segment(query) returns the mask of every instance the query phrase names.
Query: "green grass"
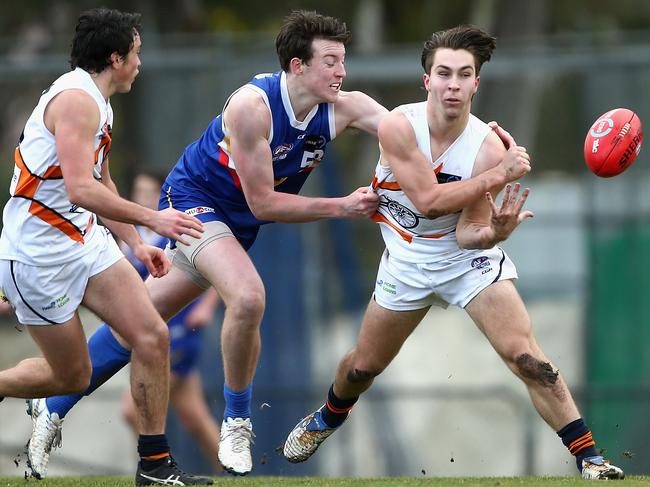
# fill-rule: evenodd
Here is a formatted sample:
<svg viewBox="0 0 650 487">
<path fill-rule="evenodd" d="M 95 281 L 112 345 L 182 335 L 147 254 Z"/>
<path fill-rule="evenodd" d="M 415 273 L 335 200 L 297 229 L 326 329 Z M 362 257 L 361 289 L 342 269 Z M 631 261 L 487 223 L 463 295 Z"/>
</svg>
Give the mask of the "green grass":
<svg viewBox="0 0 650 487">
<path fill-rule="evenodd" d="M 551 487 L 555 486 L 568 487 L 574 486 L 587 487 L 587 482 L 577 477 L 510 477 L 488 478 L 439 478 L 433 477 L 411 478 L 354 479 L 342 478 L 308 478 L 286 477 L 251 477 L 241 478 L 219 477 L 215 479 L 215 486 L 246 487 L 273 487 L 277 486 L 288 487 L 296 486 L 307 487 L 414 487 L 424 486 L 501 487 Z M 0 477 L 0 487 L 97 487 L 134 486 L 133 477 L 54 477 L 40 481 L 18 477 Z M 650 486 L 650 476 L 632 476 L 623 481 L 622 487 Z"/>
</svg>

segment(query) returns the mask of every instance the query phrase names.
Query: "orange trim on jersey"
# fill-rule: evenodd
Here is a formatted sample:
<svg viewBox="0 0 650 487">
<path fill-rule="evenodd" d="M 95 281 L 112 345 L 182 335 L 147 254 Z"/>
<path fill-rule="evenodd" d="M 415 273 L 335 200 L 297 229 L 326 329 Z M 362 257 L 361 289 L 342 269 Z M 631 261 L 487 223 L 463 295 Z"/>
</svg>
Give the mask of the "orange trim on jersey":
<svg viewBox="0 0 650 487">
<path fill-rule="evenodd" d="M 58 179 L 62 178 L 62 172 L 60 166 L 49 166 L 43 177 L 38 177 L 30 172 L 23 160 L 18 146 L 15 151 L 15 160 L 16 164 L 20 170 L 20 176 L 13 196 L 22 197 L 32 201 L 28 211 L 33 215 L 58 229 L 75 241 L 84 244 L 84 239 L 82 231 L 69 220 L 33 197 L 42 181 L 50 179 Z"/>
<path fill-rule="evenodd" d="M 379 181 L 376 176 L 374 176 L 371 184 L 373 189 L 384 189 L 393 191 L 397 191 L 402 190 L 398 182 L 394 182 Z"/>
<path fill-rule="evenodd" d="M 405 231 L 393 223 L 389 220 L 382 213 L 376 212 L 371 218 L 374 222 L 379 223 L 385 223 L 398 233 L 403 239 L 409 243 L 411 243 L 414 236 L 416 236 L 419 238 L 438 239 L 443 237 L 449 234 L 451 232 L 447 232 L 440 234 L 424 235 L 413 235 Z"/>
<path fill-rule="evenodd" d="M 409 243 L 411 243 L 413 239 L 413 235 L 410 234 L 404 231 L 396 225 L 390 221 L 382 214 L 377 212 L 371 216 L 372 220 L 377 223 L 384 223 L 388 225 L 400 235 L 403 239 Z"/>
<path fill-rule="evenodd" d="M 102 161 L 106 160 L 109 154 L 112 145 L 111 130 L 110 126 L 106 123 L 102 129 L 103 135 L 101 139 L 98 147 L 95 152 L 94 161 L 96 165 L 100 160 L 100 153 L 102 157 Z"/>
</svg>

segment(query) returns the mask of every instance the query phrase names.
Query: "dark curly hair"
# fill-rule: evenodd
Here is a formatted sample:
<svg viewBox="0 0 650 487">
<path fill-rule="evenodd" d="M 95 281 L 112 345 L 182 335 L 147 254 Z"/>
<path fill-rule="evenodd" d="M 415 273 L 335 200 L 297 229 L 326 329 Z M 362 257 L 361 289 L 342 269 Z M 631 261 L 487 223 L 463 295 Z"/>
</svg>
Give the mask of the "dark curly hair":
<svg viewBox="0 0 650 487">
<path fill-rule="evenodd" d="M 110 55 L 115 52 L 122 57 L 126 57 L 133 45 L 135 36 L 140 30 L 140 13 L 126 13 L 116 10 L 104 8 L 96 8 L 82 13 L 79 18 L 76 27 L 71 49 L 70 64 L 73 69 L 79 67 L 89 72 L 98 73 L 110 65 Z"/>
<path fill-rule="evenodd" d="M 285 19 L 280 31 L 276 38 L 276 49 L 281 68 L 288 73 L 291 59 L 298 58 L 307 63 L 313 58 L 312 43 L 313 39 L 323 39 L 335 41 L 347 44 L 350 38 L 350 34 L 345 23 L 333 17 L 321 15 L 314 11 L 297 10 L 291 12 Z"/>
<path fill-rule="evenodd" d="M 435 52 L 439 48 L 447 48 L 455 50 L 463 49 L 468 51 L 473 55 L 475 62 L 475 71 L 478 76 L 481 67 L 484 63 L 490 60 L 492 53 L 496 47 L 496 38 L 488 34 L 479 28 L 471 25 L 461 25 L 453 28 L 433 33 L 430 39 L 425 42 L 421 58 L 422 65 L 426 73 L 430 73 Z"/>
</svg>

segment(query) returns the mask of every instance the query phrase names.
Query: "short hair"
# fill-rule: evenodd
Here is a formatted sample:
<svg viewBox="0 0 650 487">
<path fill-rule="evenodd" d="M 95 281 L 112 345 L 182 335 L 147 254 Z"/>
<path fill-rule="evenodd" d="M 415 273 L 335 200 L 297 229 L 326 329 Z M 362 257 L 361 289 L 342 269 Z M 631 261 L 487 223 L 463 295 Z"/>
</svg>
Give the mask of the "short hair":
<svg viewBox="0 0 650 487">
<path fill-rule="evenodd" d="M 319 14 L 315 11 L 295 10 L 285 17 L 284 22 L 276 38 L 276 50 L 281 67 L 285 72 L 289 71 L 290 62 L 295 56 L 307 64 L 313 57 L 312 43 L 314 39 L 323 39 L 335 41 L 345 44 L 349 43 L 350 35 L 346 23 L 336 18 Z"/>
<path fill-rule="evenodd" d="M 447 48 L 455 50 L 463 49 L 468 51 L 474 56 L 476 74 L 478 74 L 482 65 L 486 62 L 490 60 L 492 53 L 496 47 L 496 38 L 488 34 L 479 28 L 471 25 L 460 25 L 453 28 L 436 32 L 432 34 L 431 38 L 424 43 L 421 59 L 422 66 L 427 74 L 430 73 L 435 53 L 438 48 Z"/>
<path fill-rule="evenodd" d="M 117 10 L 104 8 L 98 8 L 82 12 L 76 26 L 71 51 L 70 64 L 73 69 L 79 67 L 89 72 L 98 73 L 110 65 L 110 55 L 115 52 L 122 57 L 126 57 L 133 47 L 135 35 L 140 32 L 140 13 L 125 13 Z"/>
</svg>

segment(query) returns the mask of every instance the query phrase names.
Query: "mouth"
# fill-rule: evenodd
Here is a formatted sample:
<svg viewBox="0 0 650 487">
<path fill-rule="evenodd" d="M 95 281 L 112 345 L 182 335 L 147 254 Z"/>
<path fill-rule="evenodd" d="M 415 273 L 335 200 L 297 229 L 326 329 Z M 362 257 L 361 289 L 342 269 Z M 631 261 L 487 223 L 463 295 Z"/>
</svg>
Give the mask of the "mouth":
<svg viewBox="0 0 650 487">
<path fill-rule="evenodd" d="M 333 89 L 333 90 L 338 92 L 340 90 L 341 86 L 341 82 L 337 83 L 333 83 L 328 86 Z"/>
<path fill-rule="evenodd" d="M 461 100 L 457 98 L 453 98 L 446 98 L 444 101 L 445 103 L 453 105 L 456 105 L 461 103 Z"/>
</svg>

